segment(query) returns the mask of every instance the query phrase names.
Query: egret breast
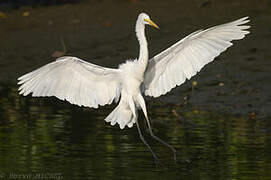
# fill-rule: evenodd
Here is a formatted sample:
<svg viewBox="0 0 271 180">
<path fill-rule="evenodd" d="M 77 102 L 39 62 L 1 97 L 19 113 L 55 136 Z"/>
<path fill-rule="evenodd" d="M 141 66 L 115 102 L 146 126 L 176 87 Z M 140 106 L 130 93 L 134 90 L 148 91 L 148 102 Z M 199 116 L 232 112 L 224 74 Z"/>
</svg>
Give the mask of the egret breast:
<svg viewBox="0 0 271 180">
<path fill-rule="evenodd" d="M 138 65 L 138 61 L 136 60 L 129 60 L 119 66 L 119 68 L 122 72 L 123 86 L 123 90 L 125 90 L 127 94 L 133 95 L 137 94 L 136 95 L 140 92 L 140 86 L 143 81 L 144 73 L 144 71 L 142 72 Z"/>
</svg>

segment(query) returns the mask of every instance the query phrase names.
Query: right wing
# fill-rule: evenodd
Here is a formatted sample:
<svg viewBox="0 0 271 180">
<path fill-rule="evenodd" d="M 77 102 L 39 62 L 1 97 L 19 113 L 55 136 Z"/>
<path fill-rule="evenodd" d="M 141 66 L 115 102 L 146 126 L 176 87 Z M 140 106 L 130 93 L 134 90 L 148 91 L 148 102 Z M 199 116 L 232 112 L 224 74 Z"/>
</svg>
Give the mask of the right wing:
<svg viewBox="0 0 271 180">
<path fill-rule="evenodd" d="M 120 93 L 121 82 L 120 75 L 121 71 L 117 69 L 106 68 L 89 63 L 75 57 L 67 57 L 69 56 L 59 58 L 55 61 L 44 66 L 20 77 L 18 84 L 22 84 L 19 89 L 20 93 L 25 96 L 31 93 L 33 97 L 46 96 L 54 96 L 62 100 L 66 100 L 73 104 L 81 106 L 92 107 L 96 108 L 100 105 L 110 104 L 114 99 L 118 100 Z"/>
<path fill-rule="evenodd" d="M 158 97 L 168 92 L 173 88 L 184 83 L 186 79 L 189 79 L 202 69 L 205 65 L 212 61 L 222 52 L 232 45 L 231 41 L 241 39 L 245 37 L 245 35 L 250 32 L 246 30 L 251 26 L 243 25 L 249 21 L 248 16 L 235 21 L 210 28 L 205 30 L 201 30 L 194 32 L 159 54 L 153 57 L 149 62 L 147 69 L 145 73 L 145 78 L 143 83 L 144 93 L 149 96 Z"/>
</svg>

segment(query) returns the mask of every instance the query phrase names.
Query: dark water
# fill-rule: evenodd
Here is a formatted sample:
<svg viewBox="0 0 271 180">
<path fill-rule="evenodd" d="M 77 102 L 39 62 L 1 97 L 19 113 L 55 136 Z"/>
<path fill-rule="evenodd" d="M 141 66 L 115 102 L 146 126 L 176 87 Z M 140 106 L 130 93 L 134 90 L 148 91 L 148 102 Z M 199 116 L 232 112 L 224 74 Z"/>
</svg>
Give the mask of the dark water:
<svg viewBox="0 0 271 180">
<path fill-rule="evenodd" d="M 56 0 L 3 0 L 1 1 L 0 2 L 0 10 L 6 11 L 9 10 L 19 9 L 20 7 L 27 6 L 37 7 L 41 6 L 58 5 L 68 3 L 77 3 L 81 0 L 60 0 L 62 1 Z"/>
<path fill-rule="evenodd" d="M 117 126 L 112 127 L 103 120 L 114 106 L 109 106 L 97 110 L 82 108 L 64 103 L 53 98 L 40 98 L 22 97 L 17 94 L 16 87 L 6 86 L 1 87 L 0 95 L 0 179 L 9 179 L 20 176 L 37 176 L 67 179 L 177 179 L 271 179 L 271 118 L 235 117 L 228 115 L 196 110 L 184 111 L 185 107 L 153 103 L 148 105 L 149 112 L 152 119 L 155 133 L 174 146 L 179 152 L 177 166 L 173 161 L 171 152 L 167 148 L 151 139 L 146 132 L 145 135 L 165 166 L 156 168 L 151 154 L 139 139 L 136 128 L 120 130 Z M 143 122 L 141 117 L 141 127 L 146 127 Z"/>
</svg>

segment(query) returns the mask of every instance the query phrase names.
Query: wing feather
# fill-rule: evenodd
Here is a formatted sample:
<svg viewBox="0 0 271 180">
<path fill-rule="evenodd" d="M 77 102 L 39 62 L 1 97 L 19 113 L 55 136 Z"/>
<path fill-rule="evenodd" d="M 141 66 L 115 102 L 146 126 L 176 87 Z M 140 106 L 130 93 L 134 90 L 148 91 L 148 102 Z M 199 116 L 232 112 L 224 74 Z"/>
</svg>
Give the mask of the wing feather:
<svg viewBox="0 0 271 180">
<path fill-rule="evenodd" d="M 106 68 L 92 64 L 75 57 L 62 57 L 57 59 L 57 60 L 29 73 L 22 76 L 18 78 L 20 86 L 19 88 L 20 94 L 23 94 L 25 96 L 32 93 L 32 96 L 42 97 L 45 96 L 54 96 L 62 100 L 66 100 L 73 104 L 81 106 L 92 107 L 96 108 L 100 105 L 110 104 L 115 98 L 119 98 L 120 94 L 120 90 L 121 82 L 120 75 L 121 71 L 117 69 Z"/>
<path fill-rule="evenodd" d="M 189 79 L 193 76 L 197 74 L 205 65 L 214 60 L 214 58 L 224 51 L 232 45 L 231 41 L 241 39 L 245 37 L 245 35 L 249 33 L 246 29 L 251 27 L 243 24 L 250 22 L 249 21 L 248 17 L 245 17 L 229 23 L 216 26 L 205 30 L 199 30 L 189 35 L 159 54 L 153 57 L 149 62 L 149 64 L 145 73 L 145 76 L 143 84 L 144 90 L 145 95 L 156 97 L 164 94 L 168 92 L 173 88 L 180 85 L 185 82 L 186 79 Z"/>
</svg>

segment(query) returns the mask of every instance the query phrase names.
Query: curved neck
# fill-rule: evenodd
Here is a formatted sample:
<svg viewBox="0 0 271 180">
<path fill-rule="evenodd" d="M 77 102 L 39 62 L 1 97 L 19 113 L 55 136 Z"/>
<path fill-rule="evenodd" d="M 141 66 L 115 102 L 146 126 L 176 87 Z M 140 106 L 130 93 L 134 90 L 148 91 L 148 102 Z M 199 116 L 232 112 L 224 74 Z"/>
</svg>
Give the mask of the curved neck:
<svg viewBox="0 0 271 180">
<path fill-rule="evenodd" d="M 141 65 L 143 65 L 144 69 L 144 72 L 147 65 L 149 56 L 148 58 L 148 48 L 147 41 L 145 35 L 145 25 L 138 21 L 137 20 L 136 27 L 136 34 L 139 42 L 140 48 L 139 52 L 139 56 L 138 60 Z"/>
</svg>

